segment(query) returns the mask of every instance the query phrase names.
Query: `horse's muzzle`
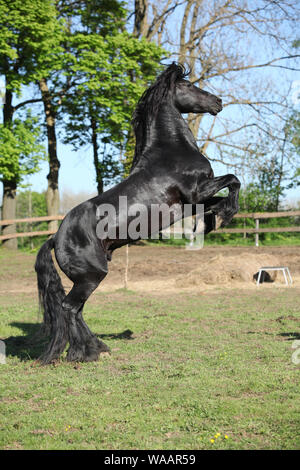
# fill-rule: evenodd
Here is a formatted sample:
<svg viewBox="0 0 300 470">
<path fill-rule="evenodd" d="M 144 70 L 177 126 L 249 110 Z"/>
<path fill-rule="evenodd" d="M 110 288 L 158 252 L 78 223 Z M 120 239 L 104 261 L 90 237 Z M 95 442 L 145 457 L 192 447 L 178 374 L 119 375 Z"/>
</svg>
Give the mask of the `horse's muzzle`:
<svg viewBox="0 0 300 470">
<path fill-rule="evenodd" d="M 221 111 L 222 111 L 223 107 L 222 103 L 222 99 L 218 98 L 217 99 L 215 105 L 213 106 L 211 114 L 216 115 Z"/>
</svg>

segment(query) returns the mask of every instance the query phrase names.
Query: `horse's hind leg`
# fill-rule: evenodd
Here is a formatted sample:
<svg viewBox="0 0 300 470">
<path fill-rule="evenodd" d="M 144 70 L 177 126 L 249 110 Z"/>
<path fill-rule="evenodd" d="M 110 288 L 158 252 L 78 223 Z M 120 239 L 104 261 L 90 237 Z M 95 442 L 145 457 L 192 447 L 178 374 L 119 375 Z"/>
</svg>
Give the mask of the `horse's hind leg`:
<svg viewBox="0 0 300 470">
<path fill-rule="evenodd" d="M 83 360 L 88 362 L 97 360 L 100 354 L 105 353 L 109 353 L 110 351 L 109 347 L 103 342 L 98 339 L 90 330 L 87 325 L 84 321 L 82 315 L 82 309 L 78 312 L 77 319 L 77 326 L 83 340 L 83 344 L 85 345 L 84 358 Z M 73 358 L 74 348 L 70 348 L 67 355 L 67 360 L 71 361 L 75 360 Z"/>
<path fill-rule="evenodd" d="M 43 364 L 48 364 L 58 359 L 61 354 L 64 350 L 67 344 L 68 340 L 67 330 L 67 326 L 65 314 L 62 307 L 60 307 L 60 312 L 56 316 L 56 317 L 52 319 L 52 338 L 46 350 L 40 358 Z"/>
<path fill-rule="evenodd" d="M 84 278 L 75 282 L 73 287 L 62 303 L 67 320 L 68 328 L 68 338 L 70 344 L 67 355 L 67 360 L 72 361 L 83 362 L 94 361 L 98 359 L 100 353 L 105 352 L 109 352 L 109 348 L 92 333 L 84 321 L 82 316 L 82 312 L 84 304 L 93 291 L 94 291 L 106 275 L 106 272 L 89 274 L 87 274 Z"/>
</svg>

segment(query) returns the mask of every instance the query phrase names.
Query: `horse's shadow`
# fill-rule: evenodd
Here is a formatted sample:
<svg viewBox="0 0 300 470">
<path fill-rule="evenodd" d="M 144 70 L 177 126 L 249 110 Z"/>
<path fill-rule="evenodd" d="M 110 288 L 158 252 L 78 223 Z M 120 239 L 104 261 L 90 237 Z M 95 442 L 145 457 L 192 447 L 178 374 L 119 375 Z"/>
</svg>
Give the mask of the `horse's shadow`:
<svg viewBox="0 0 300 470">
<path fill-rule="evenodd" d="M 23 334 L 18 336 L 13 336 L 3 339 L 6 347 L 6 356 L 18 357 L 22 361 L 36 360 L 41 356 L 44 351 L 49 340 L 49 338 L 43 334 L 42 330 L 41 323 L 29 323 L 13 322 L 9 324 L 22 330 Z M 133 332 L 130 330 L 126 330 L 120 333 L 100 334 L 95 335 L 100 339 L 123 340 L 133 340 Z"/>
<path fill-rule="evenodd" d="M 116 340 L 121 339 L 132 340 L 134 339 L 132 335 L 133 335 L 133 332 L 131 330 L 127 329 L 120 333 L 102 334 L 96 334 L 97 337 L 101 339 L 109 339 Z"/>
<path fill-rule="evenodd" d="M 278 336 L 284 337 L 287 341 L 300 340 L 300 333 L 298 332 L 286 332 L 282 333 L 279 333 Z"/>
<path fill-rule="evenodd" d="M 13 336 L 3 339 L 6 347 L 6 355 L 9 356 L 18 357 L 22 361 L 34 359 L 40 357 L 46 346 L 48 340 L 45 336 L 41 334 L 41 323 L 31 323 L 12 322 L 10 325 L 20 329 L 24 333 L 18 336 Z"/>
</svg>

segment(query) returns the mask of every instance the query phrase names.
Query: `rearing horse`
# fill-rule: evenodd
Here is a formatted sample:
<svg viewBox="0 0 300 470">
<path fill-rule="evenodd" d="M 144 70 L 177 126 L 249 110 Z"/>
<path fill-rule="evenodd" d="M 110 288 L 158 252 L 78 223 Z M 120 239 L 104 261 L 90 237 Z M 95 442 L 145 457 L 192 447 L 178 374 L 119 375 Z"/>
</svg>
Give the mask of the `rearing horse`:
<svg viewBox="0 0 300 470">
<path fill-rule="evenodd" d="M 41 360 L 46 364 L 58 358 L 69 342 L 67 361 L 93 361 L 98 359 L 100 353 L 109 351 L 108 347 L 91 332 L 82 317 L 83 306 L 89 297 L 108 273 L 108 263 L 114 250 L 119 247 L 133 241 L 129 236 L 124 239 L 118 236 L 120 226 L 116 227 L 116 237 L 100 239 L 97 233 L 97 208 L 103 204 L 110 204 L 116 208 L 117 219 L 128 225 L 130 220 L 118 207 L 119 196 L 126 196 L 128 208 L 138 203 L 150 208 L 154 204 L 166 204 L 170 207 L 176 204 L 204 205 L 204 217 L 205 233 L 229 223 L 238 209 L 239 180 L 231 174 L 215 178 L 209 161 L 200 153 L 193 135 L 181 114 L 186 113 L 208 113 L 215 115 L 222 110 L 222 102 L 220 98 L 200 89 L 187 80 L 184 67 L 173 62 L 157 79 L 143 95 L 139 101 L 133 116 L 133 123 L 136 139 L 136 148 L 130 175 L 120 183 L 106 192 L 75 207 L 65 217 L 56 234 L 42 246 L 37 256 L 35 267 L 37 274 L 40 301 L 44 311 L 44 327 L 51 337 L 49 345 Z M 74 285 L 66 296 L 50 252 L 54 247 L 57 263 Z M 229 188 L 228 197 L 213 197 L 224 188 Z"/>
</svg>

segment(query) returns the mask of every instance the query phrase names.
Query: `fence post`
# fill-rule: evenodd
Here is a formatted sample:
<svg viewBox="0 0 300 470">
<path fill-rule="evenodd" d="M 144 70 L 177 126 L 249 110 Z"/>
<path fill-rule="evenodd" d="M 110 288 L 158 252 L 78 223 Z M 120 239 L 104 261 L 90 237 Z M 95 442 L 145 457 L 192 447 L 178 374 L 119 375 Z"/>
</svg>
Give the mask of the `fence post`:
<svg viewBox="0 0 300 470">
<path fill-rule="evenodd" d="M 259 245 L 259 234 L 257 231 L 255 234 L 255 246 L 258 247 Z M 259 220 L 257 217 L 255 220 L 255 226 L 256 230 L 259 230 Z"/>
<path fill-rule="evenodd" d="M 124 281 L 124 289 L 127 289 L 128 287 L 128 275 L 129 257 L 129 246 L 127 243 L 126 247 L 125 258 L 125 264 Z"/>
</svg>

